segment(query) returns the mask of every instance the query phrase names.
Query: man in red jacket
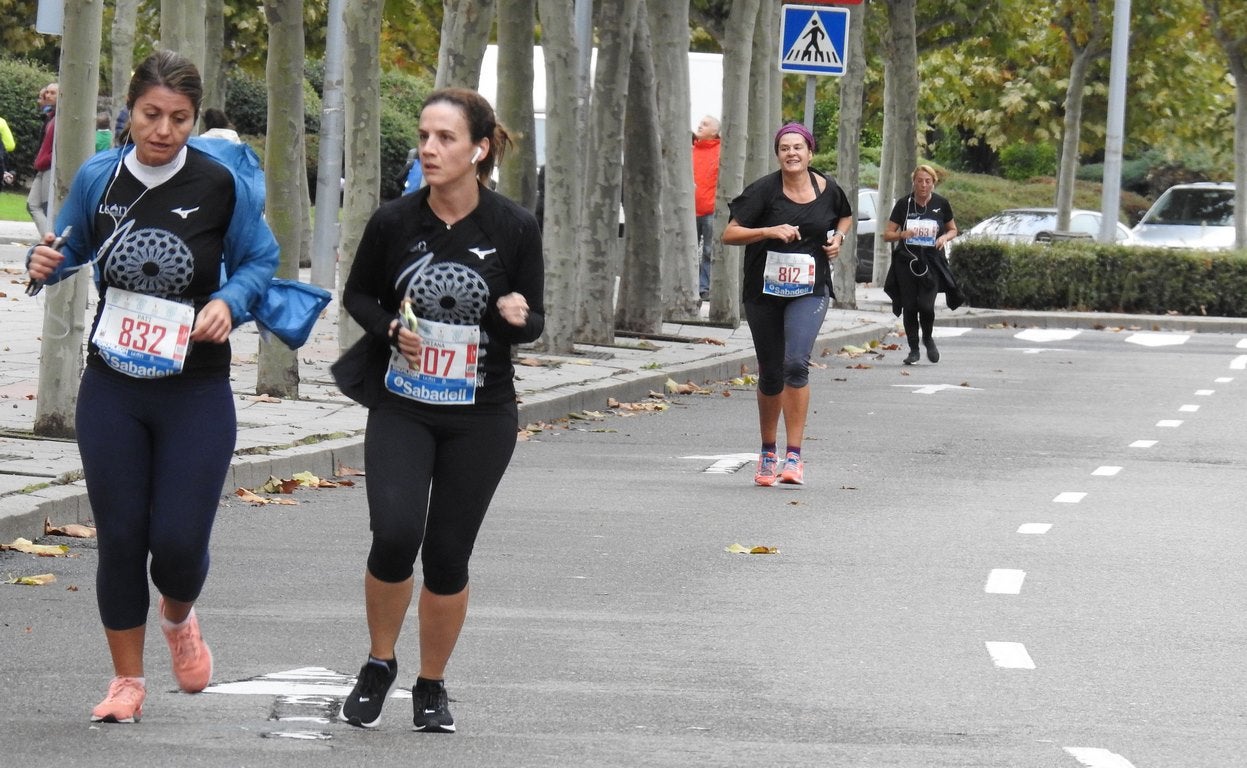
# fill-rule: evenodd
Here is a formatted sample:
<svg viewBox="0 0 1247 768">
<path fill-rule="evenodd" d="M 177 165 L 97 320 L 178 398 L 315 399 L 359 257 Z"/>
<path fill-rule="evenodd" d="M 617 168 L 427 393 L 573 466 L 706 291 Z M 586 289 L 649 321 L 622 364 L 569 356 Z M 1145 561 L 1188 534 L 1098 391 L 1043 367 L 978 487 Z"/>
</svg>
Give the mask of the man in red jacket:
<svg viewBox="0 0 1247 768">
<path fill-rule="evenodd" d="M 58 83 L 50 83 L 40 91 L 37 103 L 41 112 L 46 119 L 42 141 L 34 162 L 35 175 L 32 181 L 27 199 L 27 209 L 35 224 L 40 237 L 51 230 L 48 218 L 53 178 L 51 170 L 55 123 L 55 114 L 59 91 Z"/>
<path fill-rule="evenodd" d="M 695 214 L 701 254 L 701 261 L 699 273 L 699 293 L 702 301 L 709 299 L 711 264 L 711 242 L 714 235 L 714 218 L 720 157 L 720 121 L 711 115 L 702 117 L 693 135 L 692 158 L 695 189 Z"/>
</svg>

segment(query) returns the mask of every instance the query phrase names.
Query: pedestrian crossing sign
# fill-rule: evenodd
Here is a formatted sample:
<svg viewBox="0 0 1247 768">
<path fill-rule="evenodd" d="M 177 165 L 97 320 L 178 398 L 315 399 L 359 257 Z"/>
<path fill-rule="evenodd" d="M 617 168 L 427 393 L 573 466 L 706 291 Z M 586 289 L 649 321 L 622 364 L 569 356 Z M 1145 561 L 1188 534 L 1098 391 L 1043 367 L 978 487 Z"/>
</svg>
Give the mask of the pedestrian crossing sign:
<svg viewBox="0 0 1247 768">
<path fill-rule="evenodd" d="M 837 7 L 794 5 L 784 5 L 781 20 L 781 42 L 779 68 L 782 72 L 815 75 L 829 75 L 842 76 L 845 71 L 849 16 L 849 9 Z"/>
</svg>

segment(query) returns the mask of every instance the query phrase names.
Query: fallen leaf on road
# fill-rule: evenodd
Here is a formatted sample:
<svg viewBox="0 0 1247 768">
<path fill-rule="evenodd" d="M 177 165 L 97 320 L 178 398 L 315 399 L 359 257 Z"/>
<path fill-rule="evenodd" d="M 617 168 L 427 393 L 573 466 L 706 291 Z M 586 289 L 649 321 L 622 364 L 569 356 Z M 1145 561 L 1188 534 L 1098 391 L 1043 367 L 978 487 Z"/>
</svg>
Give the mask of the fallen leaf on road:
<svg viewBox="0 0 1247 768">
<path fill-rule="evenodd" d="M 694 394 L 710 394 L 710 390 L 704 388 L 697 385 L 690 381 L 680 384 L 669 378 L 665 385 L 666 388 L 669 393 L 685 395 Z"/>
<path fill-rule="evenodd" d="M 248 397 L 247 399 L 252 402 L 269 403 L 281 403 L 282 399 L 265 394 L 259 394 L 259 395 Z"/>
<path fill-rule="evenodd" d="M 664 411 L 670 408 L 669 404 L 665 402 L 649 402 L 617 403 L 612 407 L 622 411 L 636 412 L 638 411 L 657 412 Z"/>
<path fill-rule="evenodd" d="M 45 518 L 44 527 L 44 535 L 58 535 L 79 538 L 94 538 L 96 534 L 95 528 L 75 523 L 68 524 L 61 526 L 53 526 L 49 518 Z"/>
<path fill-rule="evenodd" d="M 365 476 L 365 471 L 347 466 L 348 465 L 339 464 L 336 471 L 335 476 L 339 477 L 352 476 Z"/>
<path fill-rule="evenodd" d="M 737 543 L 735 543 L 725 548 L 725 552 L 736 554 L 779 554 L 779 548 L 760 545 L 751 547 L 745 547 Z"/>
<path fill-rule="evenodd" d="M 50 573 L 21 577 L 11 577 L 7 583 L 19 585 L 38 586 L 54 583 L 56 579 L 55 575 Z"/>
<path fill-rule="evenodd" d="M 726 342 L 722 340 L 709 337 L 701 337 L 703 338 L 696 339 L 696 343 L 710 344 L 712 345 L 725 346 Z"/>
<path fill-rule="evenodd" d="M 244 501 L 256 505 L 266 505 L 270 504 L 289 505 L 297 505 L 299 502 L 293 499 L 273 499 L 260 496 L 244 488 L 238 488 L 234 494 Z"/>
<path fill-rule="evenodd" d="M 847 366 L 847 368 L 852 369 L 856 369 L 863 370 L 872 369 L 873 366 L 866 364 L 862 363 L 858 363 L 851 366 Z"/>
<path fill-rule="evenodd" d="M 32 554 L 43 557 L 55 557 L 64 556 L 69 552 L 69 547 L 65 545 L 38 545 L 25 538 L 17 538 L 11 544 L 5 545 L 0 545 L 0 550 L 9 550 Z"/>
</svg>

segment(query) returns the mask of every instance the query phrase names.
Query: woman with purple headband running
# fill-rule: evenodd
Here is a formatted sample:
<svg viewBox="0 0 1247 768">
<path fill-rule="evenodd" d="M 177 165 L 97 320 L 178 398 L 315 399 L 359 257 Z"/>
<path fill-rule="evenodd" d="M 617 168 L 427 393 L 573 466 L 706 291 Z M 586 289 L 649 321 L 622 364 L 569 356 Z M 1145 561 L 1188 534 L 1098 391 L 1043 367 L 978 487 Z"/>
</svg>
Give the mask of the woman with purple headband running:
<svg viewBox="0 0 1247 768">
<path fill-rule="evenodd" d="M 731 218 L 722 238 L 725 244 L 746 246 L 743 265 L 742 302 L 755 346 L 759 377 L 757 399 L 762 446 L 754 482 L 762 487 L 780 483 L 804 484 L 804 466 L 801 449 L 809 401 L 808 374 L 811 351 L 832 297 L 832 261 L 838 256 L 853 216 L 847 197 L 835 181 L 809 166 L 816 143 L 804 124 L 789 123 L 780 128 L 773 141 L 780 169 L 753 182 L 730 205 Z M 782 466 L 778 456 L 778 426 L 781 414 L 785 425 L 786 448 Z"/>
</svg>

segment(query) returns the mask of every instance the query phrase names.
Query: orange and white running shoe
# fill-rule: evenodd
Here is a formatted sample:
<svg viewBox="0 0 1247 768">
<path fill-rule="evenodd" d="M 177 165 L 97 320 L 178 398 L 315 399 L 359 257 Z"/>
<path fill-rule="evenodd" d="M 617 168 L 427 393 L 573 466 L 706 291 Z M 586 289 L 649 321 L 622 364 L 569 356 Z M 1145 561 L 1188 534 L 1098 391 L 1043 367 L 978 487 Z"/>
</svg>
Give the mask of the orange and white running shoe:
<svg viewBox="0 0 1247 768">
<path fill-rule="evenodd" d="M 207 687 L 212 677 L 213 661 L 211 651 L 202 638 L 198 620 L 193 608 L 185 620 L 181 624 L 170 627 L 164 617 L 164 596 L 159 599 L 159 612 L 162 631 L 171 650 L 174 675 L 180 689 L 188 693 L 197 693 Z"/>
<path fill-rule="evenodd" d="M 107 696 L 92 709 L 91 722 L 136 723 L 140 721 L 142 714 L 142 707 L 145 700 L 145 684 L 142 678 L 126 677 L 114 677 L 110 683 Z"/>
<path fill-rule="evenodd" d="M 780 482 L 787 484 L 804 484 L 804 464 L 799 454 L 790 451 L 786 456 L 780 476 Z"/>
<path fill-rule="evenodd" d="M 774 486 L 777 480 L 776 470 L 778 465 L 777 455 L 772 452 L 763 452 L 759 454 L 758 463 L 758 467 L 755 477 L 755 484 L 761 486 Z"/>
</svg>

